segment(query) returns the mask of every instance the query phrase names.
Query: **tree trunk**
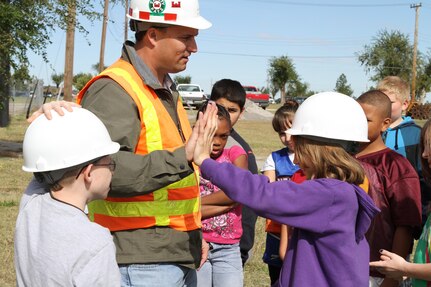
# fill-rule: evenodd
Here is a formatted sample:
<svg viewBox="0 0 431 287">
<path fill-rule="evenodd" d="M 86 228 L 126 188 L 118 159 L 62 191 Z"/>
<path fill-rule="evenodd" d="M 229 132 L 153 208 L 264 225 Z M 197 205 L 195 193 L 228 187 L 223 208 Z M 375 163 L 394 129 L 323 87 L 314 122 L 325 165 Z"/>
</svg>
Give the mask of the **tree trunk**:
<svg viewBox="0 0 431 287">
<path fill-rule="evenodd" d="M 128 22 L 129 20 L 127 16 L 128 14 L 128 0 L 125 0 L 125 16 L 124 33 L 124 42 L 126 42 L 128 38 Z"/>
<path fill-rule="evenodd" d="M 283 106 L 286 101 L 286 92 L 285 85 L 283 85 L 280 90 L 281 98 L 281 103 Z"/>
<path fill-rule="evenodd" d="M 104 10 L 102 28 L 102 34 L 101 39 L 100 54 L 99 65 L 98 69 L 100 74 L 104 69 L 104 57 L 105 51 L 106 33 L 108 18 L 108 16 L 109 0 L 105 0 L 104 5 Z"/>
<path fill-rule="evenodd" d="M 73 76 L 74 40 L 76 21 L 76 6 L 72 0 L 69 7 L 69 11 L 67 19 L 66 44 L 65 59 L 64 84 L 64 90 L 63 88 L 64 96 L 64 101 L 72 101 L 72 88 Z"/>
<path fill-rule="evenodd" d="M 10 72 L 10 59 L 8 55 L 3 55 L 0 58 L 0 127 L 8 127 L 10 119 L 9 116 L 9 111 L 10 83 L 11 79 Z M 3 28 L 4 30 L 8 30 L 7 28 Z"/>
</svg>

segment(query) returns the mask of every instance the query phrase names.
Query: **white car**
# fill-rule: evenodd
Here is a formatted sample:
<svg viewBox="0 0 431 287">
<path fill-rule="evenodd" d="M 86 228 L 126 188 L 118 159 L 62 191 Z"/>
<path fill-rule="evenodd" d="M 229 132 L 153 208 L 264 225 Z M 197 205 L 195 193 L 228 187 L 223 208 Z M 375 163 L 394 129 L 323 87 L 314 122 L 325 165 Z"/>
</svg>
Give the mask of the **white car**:
<svg viewBox="0 0 431 287">
<path fill-rule="evenodd" d="M 177 84 L 177 89 L 181 97 L 183 104 L 183 105 L 191 107 L 192 106 L 199 108 L 207 99 L 203 91 L 198 84 L 179 84 L 178 86 Z"/>
</svg>

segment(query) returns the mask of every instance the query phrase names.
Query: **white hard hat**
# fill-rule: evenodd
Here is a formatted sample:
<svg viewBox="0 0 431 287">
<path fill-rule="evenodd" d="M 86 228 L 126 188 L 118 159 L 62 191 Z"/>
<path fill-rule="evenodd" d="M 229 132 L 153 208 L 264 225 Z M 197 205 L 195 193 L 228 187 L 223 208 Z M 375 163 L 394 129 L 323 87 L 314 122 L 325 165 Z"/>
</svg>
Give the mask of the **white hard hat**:
<svg viewBox="0 0 431 287">
<path fill-rule="evenodd" d="M 362 108 L 356 100 L 346 95 L 335 92 L 322 92 L 309 97 L 300 105 L 295 115 L 292 126 L 287 132 L 292 135 L 297 135 L 313 137 L 323 140 L 325 139 L 346 141 L 365 142 L 369 142 L 368 137 L 368 125 L 366 116 Z"/>
<path fill-rule="evenodd" d="M 169 1 L 163 0 L 131 0 L 128 14 L 127 16 L 131 19 L 144 22 L 182 26 L 198 29 L 206 29 L 212 26 L 212 24 L 201 16 L 199 12 L 199 5 L 198 0 Z"/>
<path fill-rule="evenodd" d="M 106 128 L 100 119 L 91 112 L 85 109 L 73 107 L 73 112 L 69 112 L 64 109 L 64 116 L 60 116 L 55 112 L 52 113 L 52 119 L 48 120 L 44 115 L 40 116 L 33 121 L 26 131 L 23 143 L 23 153 L 24 161 L 23 170 L 29 172 L 40 172 L 53 171 L 75 166 L 107 155 L 116 153 L 119 149 L 120 145 L 112 141 Z"/>
</svg>

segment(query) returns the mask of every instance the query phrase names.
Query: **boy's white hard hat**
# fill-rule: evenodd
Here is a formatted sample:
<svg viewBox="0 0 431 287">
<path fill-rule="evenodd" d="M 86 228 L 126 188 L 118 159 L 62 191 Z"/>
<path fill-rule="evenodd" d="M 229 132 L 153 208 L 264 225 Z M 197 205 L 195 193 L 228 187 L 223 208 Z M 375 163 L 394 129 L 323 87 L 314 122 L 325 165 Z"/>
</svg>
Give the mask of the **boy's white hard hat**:
<svg viewBox="0 0 431 287">
<path fill-rule="evenodd" d="M 135 20 L 150 23 L 173 25 L 188 27 L 196 29 L 205 29 L 209 28 L 213 25 L 201 16 L 200 16 L 198 0 L 167 1 L 165 0 L 131 0 L 127 17 Z"/>
<path fill-rule="evenodd" d="M 73 107 L 73 112 L 69 112 L 64 109 L 64 116 L 60 116 L 56 112 L 52 112 L 52 119 L 48 120 L 43 114 L 33 121 L 27 129 L 24 137 L 23 148 L 24 165 L 22 167 L 23 170 L 29 172 L 42 172 L 58 170 L 78 165 L 107 155 L 116 153 L 121 146 L 117 143 L 112 141 L 105 126 L 98 117 L 86 109 Z"/>
<path fill-rule="evenodd" d="M 366 116 L 360 104 L 352 98 L 343 94 L 335 92 L 322 92 L 309 97 L 300 105 L 295 115 L 291 129 L 287 130 L 288 134 L 314 137 L 317 139 L 327 139 L 347 141 L 365 142 L 369 142 L 368 137 L 368 125 Z"/>
</svg>

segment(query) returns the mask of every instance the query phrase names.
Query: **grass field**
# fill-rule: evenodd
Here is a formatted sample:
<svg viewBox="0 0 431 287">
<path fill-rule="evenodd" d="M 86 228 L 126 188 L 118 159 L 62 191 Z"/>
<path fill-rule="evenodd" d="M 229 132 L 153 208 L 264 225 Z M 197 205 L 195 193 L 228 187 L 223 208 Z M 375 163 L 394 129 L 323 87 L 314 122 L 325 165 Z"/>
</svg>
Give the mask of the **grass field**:
<svg viewBox="0 0 431 287">
<path fill-rule="evenodd" d="M 13 235 L 20 197 L 31 178 L 31 174 L 26 173 L 21 170 L 22 161 L 22 157 L 0 157 L 0 264 L 0 286 L 4 287 L 15 286 L 15 275 L 13 263 Z M 257 121 L 253 122 L 240 120 L 237 124 L 236 129 L 248 142 L 252 147 L 259 162 L 263 161 L 270 152 L 281 147 L 277 134 L 272 129 L 270 121 Z M 261 260 L 265 242 L 264 224 L 264 220 L 260 218 L 257 223 L 256 230 L 256 241 L 252 256 L 245 269 L 245 286 L 269 286 L 269 280 L 266 267 Z M 25 120 L 24 114 L 13 117 L 10 126 L 6 128 L 0 128 L 0 140 L 4 140 L 18 142 L 22 142 L 25 129 L 28 125 Z M 262 164 L 258 164 L 260 168 Z"/>
</svg>

